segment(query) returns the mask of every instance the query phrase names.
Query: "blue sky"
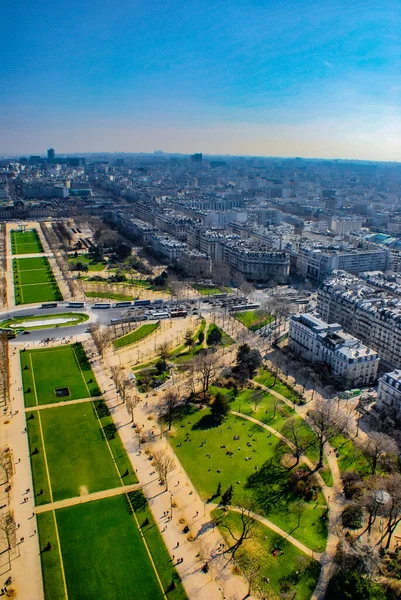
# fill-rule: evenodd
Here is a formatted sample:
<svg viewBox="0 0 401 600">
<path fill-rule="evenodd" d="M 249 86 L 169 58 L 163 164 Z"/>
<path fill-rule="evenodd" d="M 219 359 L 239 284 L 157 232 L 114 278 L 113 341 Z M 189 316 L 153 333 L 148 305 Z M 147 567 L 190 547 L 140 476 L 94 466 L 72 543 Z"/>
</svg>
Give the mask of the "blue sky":
<svg viewBox="0 0 401 600">
<path fill-rule="evenodd" d="M 168 151 L 268 155 L 340 157 L 400 160 L 401 152 L 401 0 L 362 1 L 236 0 L 209 2 L 196 1 L 124 0 L 117 2 L 63 0 L 59 2 L 22 0 L 4 5 L 0 49 L 2 60 L 0 86 L 0 154 L 44 152 L 50 146 L 61 152 L 112 151 Z"/>
</svg>

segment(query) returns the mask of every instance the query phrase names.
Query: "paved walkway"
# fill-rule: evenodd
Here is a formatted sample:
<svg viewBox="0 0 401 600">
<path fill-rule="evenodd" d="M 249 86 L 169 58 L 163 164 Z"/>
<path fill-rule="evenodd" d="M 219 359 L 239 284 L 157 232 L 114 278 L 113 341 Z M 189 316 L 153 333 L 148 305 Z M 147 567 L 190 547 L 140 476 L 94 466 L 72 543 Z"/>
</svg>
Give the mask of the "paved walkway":
<svg viewBox="0 0 401 600">
<path fill-rule="evenodd" d="M 30 407 L 27 407 L 23 410 L 27 413 L 44 409 L 58 408 L 59 407 L 83 403 L 92 402 L 100 399 L 100 397 L 91 397 L 87 398 L 79 399 L 67 401 L 63 401 L 46 404 L 41 405 L 41 404 Z"/>
<path fill-rule="evenodd" d="M 324 600 L 328 583 L 334 571 L 335 566 L 334 559 L 339 540 L 338 533 L 338 528 L 345 503 L 341 475 L 333 448 L 327 442 L 325 445 L 325 456 L 332 473 L 333 481 L 332 488 L 322 484 L 322 490 L 329 508 L 328 539 L 325 552 L 321 554 L 320 560 L 322 568 L 317 585 L 311 600 Z M 300 416 L 313 428 L 307 413 L 310 407 L 305 405 L 295 405 L 295 411 Z M 293 403 L 279 393 L 266 386 L 258 384 L 264 389 L 277 397 L 288 405 L 294 408 Z"/>
<path fill-rule="evenodd" d="M 114 386 L 104 371 L 100 360 L 96 359 L 92 366 L 101 389 L 106 391 L 104 397 L 110 409 L 122 440 L 136 472 L 171 557 L 184 559 L 176 568 L 182 580 L 189 598 L 196 600 L 220 600 L 224 597 L 239 600 L 247 595 L 247 583 L 240 577 L 231 573 L 231 563 L 217 550 L 224 541 L 210 514 L 210 507 L 202 501 L 167 441 L 160 435 L 153 412 L 158 399 L 151 396 L 137 407 L 135 411 L 136 424 L 141 430 L 141 437 L 149 439 L 148 443 L 140 445 L 142 450 L 138 451 L 138 436 L 132 428 L 125 407 L 117 398 Z M 149 456 L 143 451 L 147 447 L 153 451 L 162 450 L 175 458 L 175 468 L 169 477 L 169 491 L 164 491 L 150 463 Z M 207 559 L 210 567 L 208 574 L 203 573 L 202 568 Z M 187 524 L 194 541 L 188 540 L 188 535 L 183 530 Z M 172 510 L 172 520 L 164 514 Z"/>
<path fill-rule="evenodd" d="M 318 561 L 320 560 L 321 554 L 314 551 L 307 547 L 298 540 L 266 518 L 257 513 L 251 512 L 249 514 L 257 521 L 261 523 L 291 543 L 308 556 Z M 241 509 L 234 506 L 230 506 L 229 510 L 234 512 L 241 513 Z M 216 508 L 219 506 L 217 505 L 210 505 Z"/>
<path fill-rule="evenodd" d="M 119 487 L 88 494 L 84 494 L 80 496 L 61 500 L 38 506 L 34 509 L 34 513 L 38 514 L 58 509 L 103 499 L 125 494 L 142 488 L 141 484 L 133 484 Z"/>
</svg>

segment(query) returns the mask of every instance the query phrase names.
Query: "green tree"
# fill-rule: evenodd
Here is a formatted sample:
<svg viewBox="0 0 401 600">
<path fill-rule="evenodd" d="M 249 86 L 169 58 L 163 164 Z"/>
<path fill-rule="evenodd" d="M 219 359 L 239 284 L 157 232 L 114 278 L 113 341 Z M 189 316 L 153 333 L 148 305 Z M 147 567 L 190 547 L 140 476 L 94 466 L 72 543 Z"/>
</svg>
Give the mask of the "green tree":
<svg viewBox="0 0 401 600">
<path fill-rule="evenodd" d="M 221 344 L 222 340 L 222 334 L 221 330 L 215 327 L 210 331 L 210 332 L 207 337 L 207 344 L 210 345 L 217 345 Z"/>
<path fill-rule="evenodd" d="M 217 423 L 221 423 L 227 415 L 230 409 L 230 406 L 228 398 L 220 392 L 217 392 L 211 404 L 211 411 L 213 418 Z"/>
<path fill-rule="evenodd" d="M 378 585 L 371 582 L 356 572 L 350 572 L 339 569 L 329 582 L 325 598 L 328 600 L 385 600 L 385 594 L 382 588 Z"/>
<path fill-rule="evenodd" d="M 199 344 L 202 344 L 205 338 L 205 336 L 203 332 L 204 331 L 201 331 L 198 336 L 198 340 Z"/>
</svg>

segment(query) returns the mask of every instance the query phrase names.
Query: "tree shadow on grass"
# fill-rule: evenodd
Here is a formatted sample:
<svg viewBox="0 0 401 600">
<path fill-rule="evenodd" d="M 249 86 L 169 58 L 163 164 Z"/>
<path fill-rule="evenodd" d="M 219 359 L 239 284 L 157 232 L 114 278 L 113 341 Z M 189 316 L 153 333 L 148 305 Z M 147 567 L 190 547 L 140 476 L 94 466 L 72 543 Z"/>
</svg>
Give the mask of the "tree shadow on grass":
<svg viewBox="0 0 401 600">
<path fill-rule="evenodd" d="M 245 488 L 252 491 L 255 501 L 264 513 L 268 515 L 271 511 L 283 513 L 289 512 L 289 505 L 291 501 L 295 500 L 295 496 L 289 486 L 288 477 L 288 470 L 283 467 L 272 458 L 264 463 L 262 467 L 248 478 Z"/>
<path fill-rule="evenodd" d="M 102 438 L 102 439 L 106 439 L 108 441 L 112 440 L 116 437 L 117 433 L 117 429 L 113 422 L 109 424 L 104 426 L 103 429 L 100 429 L 100 434 Z"/>
<path fill-rule="evenodd" d="M 94 405 L 99 418 L 102 419 L 103 417 L 107 417 L 110 416 L 110 411 L 109 409 L 103 400 L 99 400 L 94 402 Z"/>
<path fill-rule="evenodd" d="M 215 428 L 222 424 L 220 423 L 219 423 L 215 420 L 211 414 L 208 414 L 203 416 L 192 426 L 192 430 L 205 430 Z"/>
</svg>

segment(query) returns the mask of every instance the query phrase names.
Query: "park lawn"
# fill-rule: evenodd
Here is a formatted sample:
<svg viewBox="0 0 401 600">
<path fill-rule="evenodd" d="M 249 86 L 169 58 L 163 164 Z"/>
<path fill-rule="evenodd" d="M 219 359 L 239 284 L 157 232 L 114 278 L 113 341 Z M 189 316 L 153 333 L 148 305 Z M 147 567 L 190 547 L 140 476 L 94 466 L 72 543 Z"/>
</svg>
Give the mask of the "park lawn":
<svg viewBox="0 0 401 600">
<path fill-rule="evenodd" d="M 13 264 L 17 265 L 19 271 L 30 270 L 44 269 L 48 264 L 50 268 L 50 266 L 48 261 L 46 257 L 34 257 L 30 258 L 25 258 L 13 259 Z"/>
<path fill-rule="evenodd" d="M 206 340 L 211 332 L 214 330 L 218 330 L 222 335 L 221 342 L 222 343 L 218 346 L 225 347 L 229 346 L 235 343 L 232 337 L 225 333 L 223 329 L 218 326 L 214 323 L 210 323 L 206 335 Z"/>
<path fill-rule="evenodd" d="M 172 600 L 185 600 L 187 597 L 179 576 L 172 563 L 170 557 L 148 504 L 142 490 L 129 492 L 128 496 L 135 513 L 153 559 L 157 567 L 158 573 L 164 588 L 166 591 L 174 580 L 176 588 L 167 593 L 167 597 Z"/>
<path fill-rule="evenodd" d="M 254 379 L 254 381 L 274 390 L 282 395 L 292 402 L 296 404 L 300 404 L 300 396 L 289 386 L 277 378 L 275 385 L 274 382 L 274 375 L 269 371 L 265 368 L 261 368 L 258 374 Z"/>
<path fill-rule="evenodd" d="M 192 338 L 195 343 L 189 351 L 188 346 L 184 344 L 173 350 L 168 360 L 176 364 L 184 363 L 188 361 L 192 358 L 197 355 L 204 346 L 204 343 L 199 343 L 198 338 L 200 334 L 205 332 L 206 324 L 206 320 L 202 318 L 200 325 L 198 329 L 192 337 Z"/>
<path fill-rule="evenodd" d="M 282 593 L 287 592 L 289 598 L 295 597 L 299 600 L 309 600 L 316 586 L 320 571 L 320 564 L 306 555 L 289 541 L 272 531 L 267 527 L 256 520 L 251 539 L 246 540 L 236 555 L 236 561 L 240 568 L 247 562 L 251 562 L 253 568 L 260 564 L 260 570 L 257 576 L 257 581 L 262 588 L 264 594 L 271 600 L 278 600 L 283 597 Z M 212 513 L 226 542 L 226 547 L 230 546 L 234 541 L 227 529 L 223 525 L 228 525 L 236 536 L 241 532 L 240 515 L 230 510 L 225 516 L 222 510 L 216 509 Z M 282 552 L 274 556 L 272 551 L 276 548 L 280 548 Z M 269 583 L 263 580 L 263 578 L 267 578 Z"/>
<path fill-rule="evenodd" d="M 103 270 L 106 266 L 106 261 L 100 262 L 93 262 L 87 254 L 83 254 L 76 257 L 70 256 L 67 261 L 69 265 L 74 265 L 78 263 L 88 266 L 88 271 L 99 271 Z"/>
<path fill-rule="evenodd" d="M 367 459 L 362 450 L 356 447 L 354 443 L 343 435 L 337 435 L 336 437 L 330 440 L 330 445 L 334 448 L 336 448 L 341 457 L 338 460 L 338 465 L 342 474 L 346 471 L 351 471 L 355 472 L 363 477 L 371 476 L 371 468 Z"/>
<path fill-rule="evenodd" d="M 121 337 L 116 339 L 113 343 L 116 348 L 121 348 L 139 341 L 150 335 L 152 333 L 160 326 L 160 322 L 156 322 L 142 325 L 137 329 L 132 332 Z"/>
<path fill-rule="evenodd" d="M 35 325 L 35 322 L 42 321 L 52 320 L 56 318 L 70 319 L 70 320 L 56 325 L 56 327 L 62 327 L 80 324 L 88 320 L 89 316 L 83 313 L 57 313 L 57 314 L 36 316 L 18 317 L 13 318 L 0 322 L 0 328 L 7 328 L 11 327 L 15 329 L 29 330 L 44 329 L 52 327 L 53 329 L 54 325 Z M 21 323 L 29 323 L 29 326 L 22 326 Z"/>
<path fill-rule="evenodd" d="M 206 296 L 218 294 L 222 293 L 220 289 L 221 288 L 210 286 L 205 286 L 201 284 L 191 284 L 193 288 L 197 291 L 202 295 L 206 295 Z"/>
<path fill-rule="evenodd" d="M 136 299 L 136 296 L 124 294 L 116 292 L 98 292 L 84 290 L 86 298 L 105 299 L 120 301 L 130 301 Z"/>
<path fill-rule="evenodd" d="M 16 305 L 52 301 L 59 301 L 63 300 L 62 296 L 57 284 L 43 283 L 43 284 L 19 286 L 20 285 L 14 285 L 15 291 L 15 301 Z"/>
<path fill-rule="evenodd" d="M 55 512 L 51 511 L 36 515 L 38 530 L 40 553 L 45 600 L 67 600 L 66 598 L 60 560 L 60 555 L 56 529 Z M 50 541 L 51 547 L 50 551 L 45 549 Z"/>
<path fill-rule="evenodd" d="M 243 311 L 235 313 L 234 317 L 249 329 L 252 331 L 256 331 L 261 328 L 273 321 L 274 317 L 268 313 L 260 310 L 251 310 L 247 311 Z"/>
<path fill-rule="evenodd" d="M 69 400 L 91 397 L 100 395 L 100 391 L 94 375 L 81 344 L 75 344 L 37 350 L 27 350 L 20 353 L 23 386 L 25 403 L 27 407 L 54 403 Z M 69 388 L 69 396 L 55 397 L 55 389 L 65 387 Z"/>
<path fill-rule="evenodd" d="M 114 598 L 120 600 L 131 600 L 135 598 L 148 598 L 154 600 L 163 600 L 163 594 L 157 579 L 126 496 L 122 495 L 71 507 L 57 510 L 56 516 L 69 600 L 102 600 Z M 52 599 L 51 594 L 46 600 Z"/>
<path fill-rule="evenodd" d="M 121 486 L 121 480 L 114 464 L 112 455 L 103 436 L 102 431 L 91 402 L 82 403 L 42 410 L 33 412 L 34 418 L 27 419 L 28 431 L 36 420 L 40 422 L 43 435 L 44 447 L 38 447 L 39 452 L 31 456 L 32 464 L 44 461 L 44 451 L 46 456 L 51 488 L 54 502 L 65 499 Z M 43 467 L 33 466 L 35 495 L 44 505 L 43 495 L 38 495 L 41 488 L 45 491 L 43 477 L 34 477 L 43 473 Z M 105 431 L 106 436 L 112 432 Z M 46 468 L 44 474 L 47 480 Z"/>
<path fill-rule="evenodd" d="M 39 411 L 26 416 L 26 422 L 30 457 L 32 476 L 34 486 L 35 500 L 35 505 L 38 506 L 51 502 L 51 495 L 48 477 L 47 476 L 46 465 L 44 457 L 44 451 L 41 432 L 41 417 Z"/>
<path fill-rule="evenodd" d="M 31 230 L 26 230 L 25 232 L 13 231 L 11 232 L 12 254 L 28 254 L 41 253 L 44 251 L 39 237 L 36 230 L 35 229 Z"/>
<path fill-rule="evenodd" d="M 50 278 L 46 269 L 36 269 L 34 270 L 24 270 L 19 273 L 19 285 L 26 286 L 24 285 L 36 284 L 49 283 Z"/>
<path fill-rule="evenodd" d="M 116 465 L 124 485 L 130 485 L 138 482 L 137 478 L 130 461 L 117 430 L 110 412 L 106 404 L 103 399 L 94 401 L 93 405 L 94 407 L 94 412 L 99 420 L 102 428 L 106 437 Z M 129 419 L 128 414 L 127 416 L 127 422 Z"/>
<path fill-rule="evenodd" d="M 258 420 L 281 433 L 284 426 L 288 418 L 293 418 L 297 425 L 299 433 L 302 429 L 302 435 L 308 447 L 305 453 L 306 457 L 317 464 L 319 457 L 319 451 L 316 437 L 312 429 L 301 417 L 296 414 L 295 410 L 268 392 L 264 392 L 261 401 L 257 404 L 256 411 L 252 395 L 255 390 L 245 389 L 235 396 L 232 389 L 210 386 L 209 390 L 213 396 L 219 391 L 228 397 L 231 403 L 231 409 Z M 331 487 L 333 483 L 332 475 L 326 459 L 325 459 L 323 468 L 319 472 L 326 484 Z"/>
<path fill-rule="evenodd" d="M 317 502 L 305 503 L 305 510 L 300 528 L 296 528 L 297 522 L 292 506 L 299 499 L 288 487 L 288 470 L 280 465 L 279 439 L 271 433 L 244 419 L 230 414 L 222 424 L 215 426 L 208 409 L 195 410 L 177 423 L 171 436 L 171 444 L 188 475 L 204 500 L 211 499 L 220 483 L 224 492 L 232 484 L 234 489 L 233 505 L 248 500 L 255 501 L 260 512 L 285 531 L 290 532 L 300 541 L 315 551 L 323 551 L 326 545 L 327 529 L 325 522 L 321 519 L 326 507 L 322 492 L 319 493 Z M 234 453 L 232 457 L 226 454 L 227 450 Z M 240 440 L 233 440 L 234 436 L 240 436 Z M 244 459 L 251 456 L 251 460 Z"/>
</svg>

